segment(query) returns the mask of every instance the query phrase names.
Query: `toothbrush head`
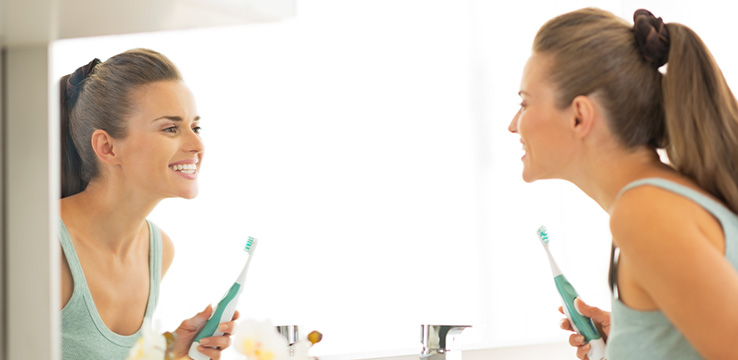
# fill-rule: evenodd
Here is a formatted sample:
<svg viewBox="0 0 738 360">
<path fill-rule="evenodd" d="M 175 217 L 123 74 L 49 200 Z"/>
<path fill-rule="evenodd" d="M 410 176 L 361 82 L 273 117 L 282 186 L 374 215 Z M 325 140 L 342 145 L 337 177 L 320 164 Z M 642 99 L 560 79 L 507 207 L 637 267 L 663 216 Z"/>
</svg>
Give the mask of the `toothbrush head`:
<svg viewBox="0 0 738 360">
<path fill-rule="evenodd" d="M 540 240 L 544 246 L 548 245 L 550 239 L 547 230 L 546 226 L 542 226 L 538 228 L 537 233 L 538 236 Z"/>
<path fill-rule="evenodd" d="M 254 251 L 258 242 L 256 238 L 249 236 L 244 247 L 244 251 L 245 251 L 250 254 L 253 254 Z"/>
</svg>

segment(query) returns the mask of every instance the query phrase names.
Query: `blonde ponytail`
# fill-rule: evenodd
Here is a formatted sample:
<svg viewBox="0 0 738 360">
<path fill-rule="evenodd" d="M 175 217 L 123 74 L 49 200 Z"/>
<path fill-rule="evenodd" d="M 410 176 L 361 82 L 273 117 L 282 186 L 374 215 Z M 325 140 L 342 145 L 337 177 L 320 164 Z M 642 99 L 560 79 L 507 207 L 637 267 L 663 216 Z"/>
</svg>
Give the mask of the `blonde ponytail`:
<svg viewBox="0 0 738 360">
<path fill-rule="evenodd" d="M 701 39 L 689 28 L 679 24 L 667 24 L 671 40 L 666 75 L 663 81 L 663 87 L 667 134 L 669 140 L 666 150 L 672 165 L 679 171 L 693 180 L 701 187 L 721 200 L 734 212 L 738 212 L 738 117 L 738 105 L 719 67 Z"/>
</svg>

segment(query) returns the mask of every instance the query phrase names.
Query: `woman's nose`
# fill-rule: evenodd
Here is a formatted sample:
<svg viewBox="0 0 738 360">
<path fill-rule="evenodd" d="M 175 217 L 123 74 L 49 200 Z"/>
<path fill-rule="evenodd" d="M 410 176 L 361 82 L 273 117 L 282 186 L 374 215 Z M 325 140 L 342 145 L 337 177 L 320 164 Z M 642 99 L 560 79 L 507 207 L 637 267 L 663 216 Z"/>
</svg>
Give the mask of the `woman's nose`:
<svg viewBox="0 0 738 360">
<path fill-rule="evenodd" d="M 517 113 L 516 113 L 509 125 L 508 127 L 508 131 L 509 131 L 512 133 L 517 133 L 517 125 L 519 116 L 519 112 Z"/>
<path fill-rule="evenodd" d="M 204 144 L 200 135 L 193 130 L 189 130 L 187 134 L 187 139 L 184 145 L 185 147 L 185 151 L 196 153 L 204 152 Z"/>
</svg>

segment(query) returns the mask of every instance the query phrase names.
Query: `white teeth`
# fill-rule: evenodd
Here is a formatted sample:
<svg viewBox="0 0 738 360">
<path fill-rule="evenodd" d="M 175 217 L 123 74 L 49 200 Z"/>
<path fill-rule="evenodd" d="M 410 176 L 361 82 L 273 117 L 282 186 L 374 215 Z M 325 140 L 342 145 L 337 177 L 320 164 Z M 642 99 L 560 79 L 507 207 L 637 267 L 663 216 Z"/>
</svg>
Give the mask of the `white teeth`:
<svg viewBox="0 0 738 360">
<path fill-rule="evenodd" d="M 197 169 L 197 165 L 195 164 L 178 164 L 174 165 L 170 165 L 170 169 L 171 168 L 175 171 L 181 172 L 187 174 L 193 174 L 195 173 Z"/>
</svg>

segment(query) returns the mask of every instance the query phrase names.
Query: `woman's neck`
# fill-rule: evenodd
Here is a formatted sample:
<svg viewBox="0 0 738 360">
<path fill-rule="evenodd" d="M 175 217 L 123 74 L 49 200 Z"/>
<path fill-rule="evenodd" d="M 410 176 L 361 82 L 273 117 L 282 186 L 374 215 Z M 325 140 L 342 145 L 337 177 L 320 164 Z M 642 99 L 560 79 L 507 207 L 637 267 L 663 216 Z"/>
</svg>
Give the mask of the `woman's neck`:
<svg viewBox="0 0 738 360">
<path fill-rule="evenodd" d="M 62 218 L 67 226 L 77 229 L 82 233 L 76 237 L 82 241 L 94 241 L 97 245 L 104 246 L 117 253 L 125 253 L 130 250 L 137 240 L 142 238 L 142 234 L 147 234 L 146 218 L 161 199 L 146 199 L 108 184 L 93 180 L 86 189 L 78 194 L 62 199 L 61 204 L 61 210 Z"/>
<path fill-rule="evenodd" d="M 602 209 L 609 213 L 621 189 L 631 182 L 641 178 L 650 177 L 662 177 L 674 175 L 675 171 L 667 165 L 661 162 L 656 150 L 646 147 L 642 147 L 634 150 L 602 151 L 596 152 L 585 161 L 579 175 L 569 180 L 599 204 Z"/>
</svg>

